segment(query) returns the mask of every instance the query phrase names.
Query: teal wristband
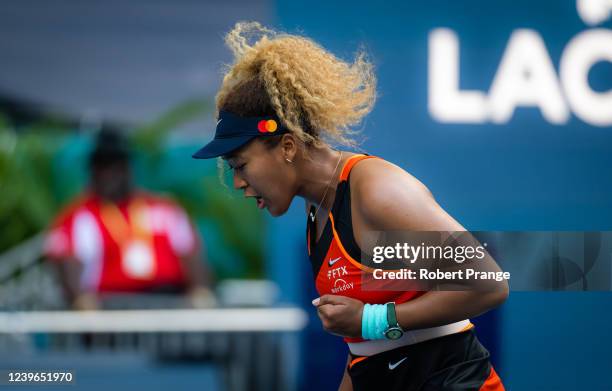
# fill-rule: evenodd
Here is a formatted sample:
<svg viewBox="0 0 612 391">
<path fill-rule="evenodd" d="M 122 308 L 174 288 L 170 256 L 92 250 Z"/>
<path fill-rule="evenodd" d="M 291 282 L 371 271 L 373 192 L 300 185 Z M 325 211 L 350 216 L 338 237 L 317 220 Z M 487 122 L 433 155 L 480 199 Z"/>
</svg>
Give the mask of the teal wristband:
<svg viewBox="0 0 612 391">
<path fill-rule="evenodd" d="M 369 340 L 376 339 L 385 339 L 384 332 L 388 327 L 386 306 L 381 304 L 365 304 L 363 309 L 362 322 L 362 337 Z"/>
<path fill-rule="evenodd" d="M 370 304 L 365 303 L 363 308 L 362 315 L 362 336 L 364 339 L 368 339 L 367 337 L 369 334 L 369 319 L 371 318 L 370 311 Z"/>
<path fill-rule="evenodd" d="M 375 329 L 375 333 L 376 339 L 384 338 L 384 331 L 386 328 L 387 321 L 386 316 L 386 309 L 384 305 L 377 304 L 376 307 L 375 320 L 376 324 Z"/>
</svg>

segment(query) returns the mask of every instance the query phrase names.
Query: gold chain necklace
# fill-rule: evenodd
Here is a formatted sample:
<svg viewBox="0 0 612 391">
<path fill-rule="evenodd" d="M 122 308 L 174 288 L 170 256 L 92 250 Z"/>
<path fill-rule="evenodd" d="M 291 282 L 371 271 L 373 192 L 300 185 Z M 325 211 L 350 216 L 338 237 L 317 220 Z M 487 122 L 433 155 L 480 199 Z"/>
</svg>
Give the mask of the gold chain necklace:
<svg viewBox="0 0 612 391">
<path fill-rule="evenodd" d="M 329 189 L 331 183 L 335 176 L 341 160 L 342 156 L 342 151 L 340 151 L 340 154 L 332 175 L 330 179 L 327 184 L 325 191 L 319 204 L 314 214 L 312 212 L 310 213 L 311 221 L 314 222 L 316 216 L 324 201 Z"/>
</svg>

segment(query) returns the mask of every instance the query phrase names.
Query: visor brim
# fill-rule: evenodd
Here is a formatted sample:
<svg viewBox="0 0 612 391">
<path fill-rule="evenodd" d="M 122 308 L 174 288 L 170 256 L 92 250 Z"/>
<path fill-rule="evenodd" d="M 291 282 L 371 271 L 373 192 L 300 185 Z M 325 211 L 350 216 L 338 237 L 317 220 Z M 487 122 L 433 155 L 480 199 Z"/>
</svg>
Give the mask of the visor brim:
<svg viewBox="0 0 612 391">
<path fill-rule="evenodd" d="M 226 155 L 240 148 L 257 136 L 247 135 L 246 136 L 226 138 L 214 139 L 191 156 L 197 159 L 208 159 Z"/>
</svg>

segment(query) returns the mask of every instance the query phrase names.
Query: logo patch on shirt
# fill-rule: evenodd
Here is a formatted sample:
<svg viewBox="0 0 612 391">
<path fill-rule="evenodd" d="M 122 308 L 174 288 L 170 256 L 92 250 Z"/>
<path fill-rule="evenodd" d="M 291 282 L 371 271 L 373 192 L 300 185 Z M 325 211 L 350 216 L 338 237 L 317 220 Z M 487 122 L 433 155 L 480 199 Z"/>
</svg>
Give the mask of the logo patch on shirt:
<svg viewBox="0 0 612 391">
<path fill-rule="evenodd" d="M 334 288 L 331 289 L 331 293 L 335 294 L 339 292 L 343 292 L 354 288 L 354 282 L 346 282 L 345 280 L 341 279 L 337 279 L 334 283 Z"/>
<path fill-rule="evenodd" d="M 347 270 L 347 266 L 340 266 L 340 267 L 332 269 L 328 269 L 327 274 L 328 279 L 336 278 L 347 275 L 349 274 Z"/>
</svg>

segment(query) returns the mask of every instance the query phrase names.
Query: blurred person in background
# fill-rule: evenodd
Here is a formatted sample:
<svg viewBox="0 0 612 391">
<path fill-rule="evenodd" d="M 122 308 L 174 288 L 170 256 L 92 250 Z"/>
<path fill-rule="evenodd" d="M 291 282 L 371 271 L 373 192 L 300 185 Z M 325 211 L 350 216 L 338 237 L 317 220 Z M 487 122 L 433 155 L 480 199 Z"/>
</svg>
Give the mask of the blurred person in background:
<svg viewBox="0 0 612 391">
<path fill-rule="evenodd" d="M 169 199 L 137 189 L 133 186 L 130 162 L 131 150 L 125 137 L 116 130 L 103 129 L 98 134 L 95 146 L 89 156 L 90 186 L 78 196 L 55 218 L 46 240 L 44 251 L 46 258 L 56 266 L 67 299 L 73 308 L 82 310 L 99 308 L 101 295 L 108 294 L 152 293 L 185 294 L 195 307 L 211 305 L 215 300 L 209 288 L 211 276 L 202 260 L 202 246 L 188 216 L 181 206 Z"/>
</svg>

